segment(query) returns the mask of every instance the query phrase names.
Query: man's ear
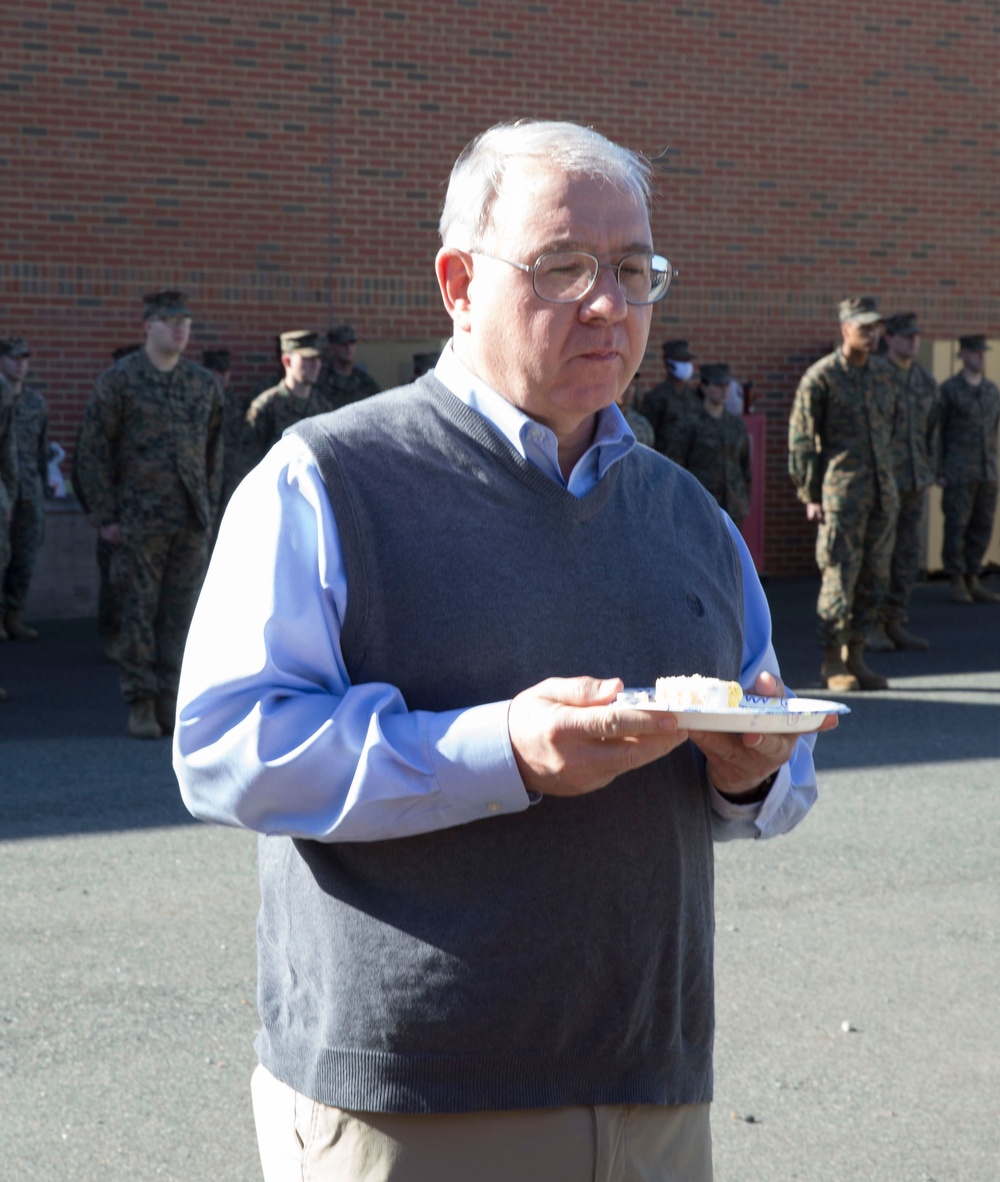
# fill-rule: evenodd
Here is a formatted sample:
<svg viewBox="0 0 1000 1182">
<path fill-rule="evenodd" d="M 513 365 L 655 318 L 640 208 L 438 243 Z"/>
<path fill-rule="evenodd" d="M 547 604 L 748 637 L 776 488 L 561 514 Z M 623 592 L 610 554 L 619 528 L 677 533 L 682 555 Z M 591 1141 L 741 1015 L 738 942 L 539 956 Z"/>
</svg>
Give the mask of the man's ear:
<svg viewBox="0 0 1000 1182">
<path fill-rule="evenodd" d="M 451 317 L 456 331 L 469 332 L 471 327 L 471 309 L 470 286 L 473 276 L 472 256 L 467 252 L 454 247 L 445 246 L 440 249 L 436 257 L 435 266 L 437 278 L 446 310 Z"/>
</svg>

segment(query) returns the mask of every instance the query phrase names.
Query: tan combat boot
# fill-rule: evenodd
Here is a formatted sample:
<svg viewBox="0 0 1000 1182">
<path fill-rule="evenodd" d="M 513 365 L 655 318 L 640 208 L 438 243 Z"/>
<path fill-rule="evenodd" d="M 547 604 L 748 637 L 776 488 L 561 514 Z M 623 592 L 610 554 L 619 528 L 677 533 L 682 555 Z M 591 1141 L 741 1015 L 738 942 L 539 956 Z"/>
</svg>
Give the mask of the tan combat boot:
<svg viewBox="0 0 1000 1182">
<path fill-rule="evenodd" d="M 889 689 L 889 683 L 887 679 L 868 668 L 864 660 L 864 643 L 853 643 L 843 647 L 842 652 L 843 661 L 848 670 L 857 680 L 862 691 Z"/>
<path fill-rule="evenodd" d="M 886 627 L 882 622 L 878 622 L 869 629 L 865 638 L 865 646 L 868 650 L 876 652 L 888 652 L 895 651 L 896 646 L 889 634 Z"/>
<path fill-rule="evenodd" d="M 907 631 L 899 621 L 889 621 L 886 626 L 887 635 L 899 650 L 922 651 L 929 648 L 929 642 Z"/>
<path fill-rule="evenodd" d="M 861 687 L 859 681 L 846 667 L 843 660 L 840 646 L 824 647 L 824 660 L 821 668 L 820 677 L 827 689 L 840 693 L 858 691 Z"/>
<path fill-rule="evenodd" d="M 957 576 L 952 576 L 950 580 L 950 586 L 949 601 L 953 603 L 968 604 L 972 603 L 973 599 L 966 584 L 965 579 L 959 575 Z"/>
<path fill-rule="evenodd" d="M 37 630 L 22 623 L 20 617 L 20 609 L 8 609 L 4 618 L 4 627 L 9 638 L 16 640 L 34 640 L 40 638 Z"/>
<path fill-rule="evenodd" d="M 131 702 L 128 724 L 128 733 L 133 737 L 140 739 L 158 739 L 162 737 L 162 731 L 156 719 L 155 710 L 155 704 L 153 698 L 146 698 Z"/>
<path fill-rule="evenodd" d="M 973 600 L 981 602 L 992 603 L 1000 603 L 1000 594 L 997 593 L 983 586 L 978 576 L 972 575 L 967 580 L 968 592 L 970 596 L 970 602 Z"/>
</svg>

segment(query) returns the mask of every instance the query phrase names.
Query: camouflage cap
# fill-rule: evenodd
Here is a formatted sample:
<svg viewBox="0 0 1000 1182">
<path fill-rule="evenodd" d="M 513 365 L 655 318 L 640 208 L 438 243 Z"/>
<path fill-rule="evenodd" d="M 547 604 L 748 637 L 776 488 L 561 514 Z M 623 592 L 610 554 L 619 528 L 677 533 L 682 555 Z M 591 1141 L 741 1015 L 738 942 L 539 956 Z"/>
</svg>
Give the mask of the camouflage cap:
<svg viewBox="0 0 1000 1182">
<path fill-rule="evenodd" d="M 875 298 L 865 296 L 844 298 L 839 305 L 838 311 L 840 323 L 852 322 L 862 324 L 870 324 L 880 322 L 883 318 L 878 311 Z"/>
<path fill-rule="evenodd" d="M 989 351 L 990 347 L 987 342 L 987 338 L 983 335 L 974 334 L 960 337 L 958 339 L 960 349 L 972 352 L 980 352 Z"/>
<path fill-rule="evenodd" d="M 30 357 L 30 350 L 25 339 L 18 337 L 0 338 L 0 356 L 9 356 L 13 358 Z"/>
<path fill-rule="evenodd" d="M 731 374 L 727 363 L 702 364 L 699 371 L 701 383 L 707 385 L 728 386 L 731 380 Z"/>
<path fill-rule="evenodd" d="M 306 357 L 318 357 L 320 353 L 316 346 L 318 333 L 306 330 L 285 331 L 279 335 L 281 355 L 296 353 Z"/>
<path fill-rule="evenodd" d="M 138 344 L 131 344 L 115 348 L 112 352 L 113 361 L 118 361 L 127 356 L 139 351 L 143 347 Z"/>
<path fill-rule="evenodd" d="M 204 367 L 215 372 L 225 373 L 231 369 L 231 353 L 229 349 L 219 348 L 220 349 L 204 350 L 202 357 L 202 363 Z"/>
<path fill-rule="evenodd" d="M 327 335 L 328 341 L 332 344 L 337 344 L 341 345 L 354 343 L 358 340 L 353 326 L 346 324 L 342 324 L 330 330 Z"/>
<path fill-rule="evenodd" d="M 190 316 L 187 293 L 176 290 L 165 290 L 158 292 L 144 294 L 142 298 L 145 305 L 143 319 L 158 318 L 164 318 L 176 316 Z"/>
<path fill-rule="evenodd" d="M 885 332 L 887 336 L 910 336 L 921 335 L 921 331 L 917 323 L 917 317 L 915 312 L 896 313 L 885 320 Z"/>
<path fill-rule="evenodd" d="M 690 361 L 694 359 L 696 355 L 691 351 L 687 340 L 673 339 L 664 342 L 662 347 L 663 357 L 664 361 Z"/>
</svg>

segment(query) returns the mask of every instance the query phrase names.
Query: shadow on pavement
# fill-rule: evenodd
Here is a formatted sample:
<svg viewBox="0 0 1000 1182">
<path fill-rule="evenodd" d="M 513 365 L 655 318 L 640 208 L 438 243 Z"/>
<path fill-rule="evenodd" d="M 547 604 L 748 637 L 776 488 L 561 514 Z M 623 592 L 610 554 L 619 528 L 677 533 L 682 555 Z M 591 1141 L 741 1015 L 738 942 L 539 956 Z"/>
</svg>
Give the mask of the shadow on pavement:
<svg viewBox="0 0 1000 1182">
<path fill-rule="evenodd" d="M 10 700 L 0 705 L 0 839 L 63 835 L 194 823 L 182 805 L 170 762 L 170 741 L 140 742 L 126 737 L 127 710 L 119 695 L 116 668 L 106 659 L 93 620 L 61 620 L 41 625 L 40 641 L 0 644 L 0 684 L 7 688 Z M 912 599 L 909 628 L 932 641 L 927 653 L 872 654 L 870 664 L 894 683 L 888 693 L 845 695 L 852 710 L 836 731 L 821 737 L 816 750 L 817 767 L 829 770 L 995 758 L 1000 754 L 1000 605 L 955 606 L 947 603 L 947 584 L 931 582 L 918 587 Z M 831 697 L 816 684 L 821 656 L 815 636 L 816 580 L 768 580 L 766 588 L 773 616 L 775 645 L 786 683 L 801 696 Z"/>
</svg>

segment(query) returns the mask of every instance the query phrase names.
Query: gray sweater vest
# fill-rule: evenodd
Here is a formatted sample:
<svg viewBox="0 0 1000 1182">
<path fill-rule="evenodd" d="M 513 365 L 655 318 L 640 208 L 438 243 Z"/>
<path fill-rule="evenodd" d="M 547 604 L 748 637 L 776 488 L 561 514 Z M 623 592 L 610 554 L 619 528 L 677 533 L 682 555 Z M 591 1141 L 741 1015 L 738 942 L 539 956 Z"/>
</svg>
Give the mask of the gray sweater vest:
<svg viewBox="0 0 1000 1182">
<path fill-rule="evenodd" d="M 581 798 L 545 798 L 527 811 L 404 839 L 334 845 L 269 836 L 260 841 L 262 905 L 258 929 L 261 1062 L 278 1078 L 319 1101 L 349 1109 L 395 1112 L 451 1112 L 608 1103 L 692 1103 L 711 1099 L 713 1025 L 713 871 L 710 811 L 702 762 L 688 743 L 672 755 Z M 429 375 L 415 384 L 299 424 L 325 482 L 341 535 L 350 595 L 341 643 L 352 682 L 381 681 L 400 687 L 409 709 L 438 711 L 503 700 L 550 675 L 622 676 L 627 685 L 646 685 L 669 673 L 738 677 L 742 645 L 742 589 L 738 556 L 713 500 L 689 475 L 650 449 L 636 448 L 586 497 L 577 499 L 523 461 L 491 426 Z"/>
</svg>

